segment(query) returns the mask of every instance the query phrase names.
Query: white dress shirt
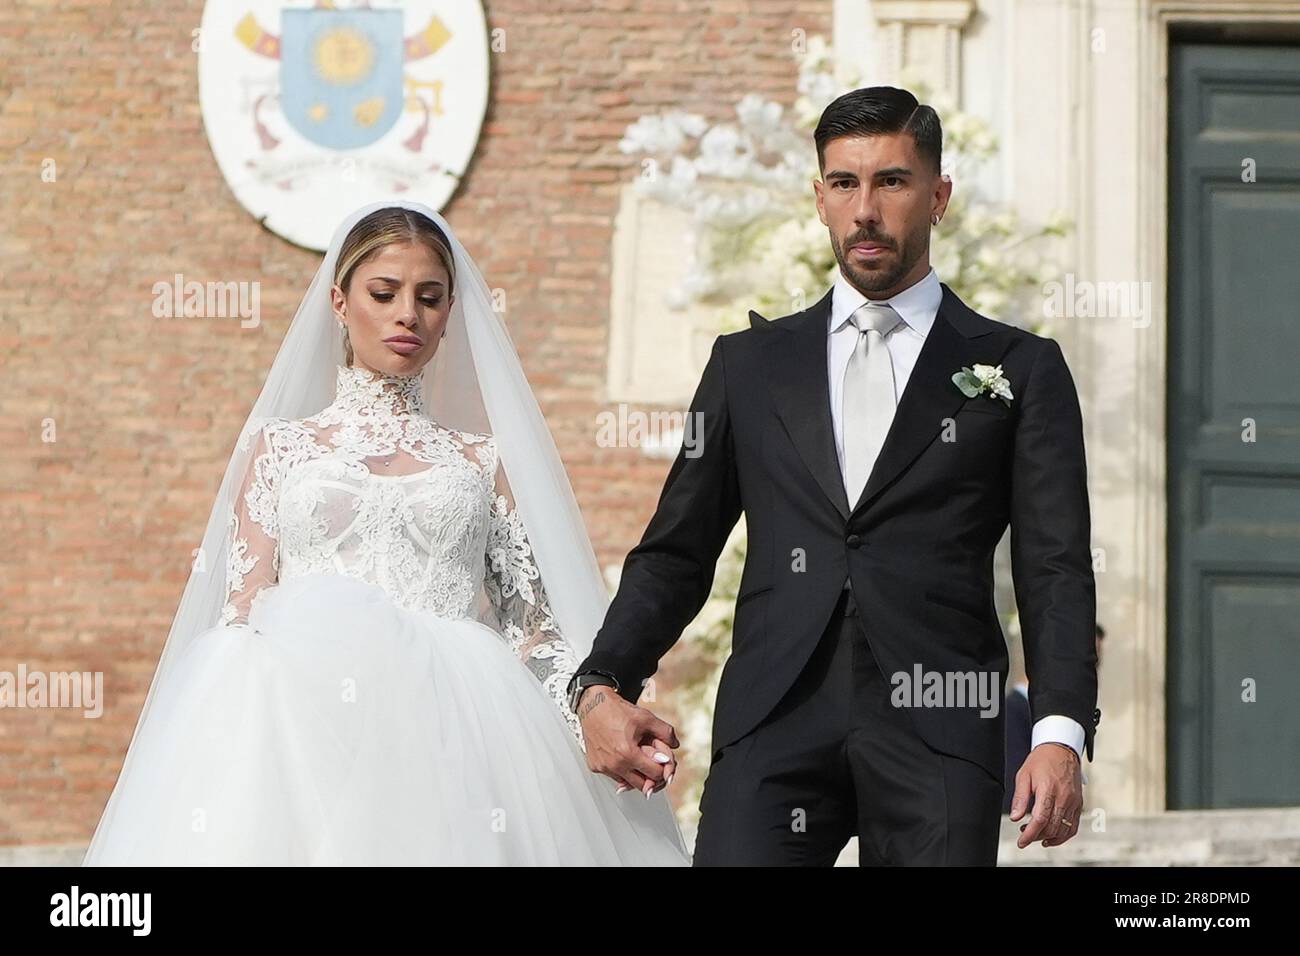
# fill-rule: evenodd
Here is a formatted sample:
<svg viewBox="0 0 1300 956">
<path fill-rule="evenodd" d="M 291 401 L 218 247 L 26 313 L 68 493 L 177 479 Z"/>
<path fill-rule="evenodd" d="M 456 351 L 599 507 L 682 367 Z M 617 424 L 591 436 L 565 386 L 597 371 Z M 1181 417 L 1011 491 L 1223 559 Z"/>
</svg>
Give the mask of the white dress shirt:
<svg viewBox="0 0 1300 956">
<path fill-rule="evenodd" d="M 902 395 L 926 338 L 936 318 L 943 296 L 940 281 L 932 267 L 925 277 L 885 301 L 904 320 L 885 338 L 894 371 L 896 404 Z M 860 333 L 849 320 L 853 313 L 867 301 L 866 297 L 846 280 L 842 273 L 838 273 L 833 288 L 827 340 L 829 390 L 834 438 L 843 481 L 847 484 L 843 435 L 843 385 L 846 370 Z M 1083 727 L 1074 719 L 1061 715 L 1047 715 L 1034 722 L 1030 749 L 1044 742 L 1055 742 L 1068 745 L 1082 757 L 1085 738 Z"/>
</svg>

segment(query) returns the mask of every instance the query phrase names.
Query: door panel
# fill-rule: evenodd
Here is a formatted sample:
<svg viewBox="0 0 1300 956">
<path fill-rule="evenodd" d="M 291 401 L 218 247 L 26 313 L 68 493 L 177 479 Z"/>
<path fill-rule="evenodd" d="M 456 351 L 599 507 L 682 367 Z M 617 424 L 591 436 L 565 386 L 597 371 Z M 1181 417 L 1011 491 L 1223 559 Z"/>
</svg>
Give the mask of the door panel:
<svg viewBox="0 0 1300 956">
<path fill-rule="evenodd" d="M 1169 462 L 1168 795 L 1172 809 L 1300 805 L 1300 47 L 1174 43 L 1170 63 Z M 1254 160 L 1256 182 L 1242 182 L 1245 160 Z M 1243 440 L 1246 419 L 1255 423 L 1255 441 Z"/>
</svg>

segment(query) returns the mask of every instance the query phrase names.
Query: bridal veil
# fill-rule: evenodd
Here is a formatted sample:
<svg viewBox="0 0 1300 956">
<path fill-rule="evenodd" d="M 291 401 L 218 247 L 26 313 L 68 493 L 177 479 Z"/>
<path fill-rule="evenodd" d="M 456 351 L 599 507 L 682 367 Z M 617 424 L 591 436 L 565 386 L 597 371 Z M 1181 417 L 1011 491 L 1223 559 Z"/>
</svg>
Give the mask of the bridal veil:
<svg viewBox="0 0 1300 956">
<path fill-rule="evenodd" d="M 437 224 L 449 240 L 454 256 L 456 293 L 446 332 L 424 378 L 426 407 L 433 418 L 449 428 L 496 435 L 502 463 L 558 625 L 579 659 L 585 658 L 610 602 L 567 475 L 489 288 L 477 266 L 443 217 L 423 204 L 402 200 L 374 202 L 354 211 L 335 231 L 328 249 L 297 310 L 228 461 L 202 539 L 125 758 L 122 775 L 130 768 L 134 745 L 156 693 L 187 642 L 219 623 L 228 556 L 228 523 L 261 426 L 270 418 L 304 419 L 333 401 L 337 366 L 344 363 L 343 344 L 329 301 L 336 261 L 344 239 L 357 222 L 376 209 L 397 206 L 418 211 Z M 680 843 L 681 837 L 664 792 L 652 796 L 654 826 Z M 101 830 L 111 821 L 116 791 L 100 821 Z"/>
</svg>

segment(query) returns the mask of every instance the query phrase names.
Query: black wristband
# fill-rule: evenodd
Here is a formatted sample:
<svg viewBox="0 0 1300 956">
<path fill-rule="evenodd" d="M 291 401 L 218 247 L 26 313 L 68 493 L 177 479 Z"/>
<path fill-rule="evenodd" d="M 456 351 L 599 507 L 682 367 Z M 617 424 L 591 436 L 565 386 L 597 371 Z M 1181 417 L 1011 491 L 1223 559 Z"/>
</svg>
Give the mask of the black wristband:
<svg viewBox="0 0 1300 956">
<path fill-rule="evenodd" d="M 579 701 L 584 690 L 591 686 L 610 686 L 617 692 L 619 688 L 619 682 L 615 676 L 606 672 L 597 670 L 589 670 L 574 674 L 570 679 L 567 689 L 570 707 L 573 712 L 577 713 Z"/>
</svg>

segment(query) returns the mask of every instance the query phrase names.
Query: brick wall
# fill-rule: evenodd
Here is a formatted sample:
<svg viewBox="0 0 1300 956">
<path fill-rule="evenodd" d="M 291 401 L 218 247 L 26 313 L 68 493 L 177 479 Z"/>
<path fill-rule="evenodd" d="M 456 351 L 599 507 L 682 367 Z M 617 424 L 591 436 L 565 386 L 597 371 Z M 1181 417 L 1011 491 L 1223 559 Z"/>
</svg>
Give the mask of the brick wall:
<svg viewBox="0 0 1300 956">
<path fill-rule="evenodd" d="M 199 0 L 11 0 L 0 13 L 0 578 L 0 668 L 105 672 L 106 710 L 98 720 L 65 710 L 0 709 L 0 845 L 88 839 L 115 779 L 231 446 L 318 259 L 259 228 L 231 196 L 209 151 L 200 116 L 191 32 L 202 16 Z M 656 500 L 667 465 L 629 449 L 598 449 L 594 438 L 605 373 L 610 245 L 619 184 L 634 175 L 634 161 L 616 149 L 624 127 L 645 113 L 676 106 L 723 119 L 745 91 L 791 102 L 795 67 L 789 55 L 791 29 L 830 35 L 831 0 L 736 0 L 703 4 L 680 0 L 503 0 L 486 4 L 490 28 L 507 30 L 508 52 L 493 56 L 493 91 L 478 151 L 459 192 L 443 210 L 494 286 L 508 290 L 513 336 L 563 454 L 602 564 L 616 562 L 636 542 Z M 157 321 L 150 316 L 151 286 L 177 272 L 202 281 L 258 281 L 262 292 L 262 325 L 246 331 L 234 320 Z M 58 179 L 42 182 L 42 164 L 53 161 Z"/>
</svg>

